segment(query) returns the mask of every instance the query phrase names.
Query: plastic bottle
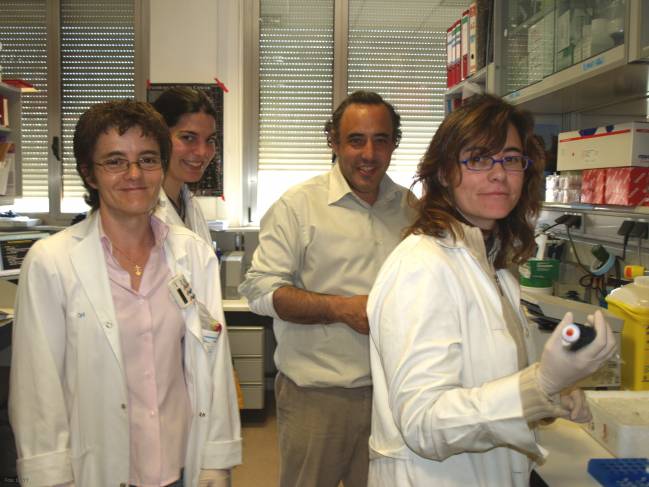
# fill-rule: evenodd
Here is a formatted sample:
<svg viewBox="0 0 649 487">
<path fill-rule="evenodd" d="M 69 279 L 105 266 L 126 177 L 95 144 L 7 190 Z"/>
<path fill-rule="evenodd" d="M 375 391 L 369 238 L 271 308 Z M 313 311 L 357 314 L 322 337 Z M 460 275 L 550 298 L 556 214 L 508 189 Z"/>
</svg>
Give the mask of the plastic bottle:
<svg viewBox="0 0 649 487">
<path fill-rule="evenodd" d="M 612 291 L 606 298 L 610 312 L 624 320 L 621 348 L 621 371 L 622 375 L 621 380 L 622 388 L 634 390 L 649 390 L 649 276 L 639 276 L 634 278 L 633 282 Z"/>
</svg>

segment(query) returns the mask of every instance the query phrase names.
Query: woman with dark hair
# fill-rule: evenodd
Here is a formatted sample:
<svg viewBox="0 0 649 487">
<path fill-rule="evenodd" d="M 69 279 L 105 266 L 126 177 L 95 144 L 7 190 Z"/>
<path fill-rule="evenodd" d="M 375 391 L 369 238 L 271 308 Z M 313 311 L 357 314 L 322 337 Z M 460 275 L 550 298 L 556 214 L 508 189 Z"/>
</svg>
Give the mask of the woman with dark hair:
<svg viewBox="0 0 649 487">
<path fill-rule="evenodd" d="M 545 455 L 535 440 L 533 425 L 544 418 L 566 417 L 574 421 L 588 421 L 589 413 L 582 391 L 572 386 L 599 368 L 615 352 L 615 340 L 601 313 L 588 318 L 598 334 L 593 342 L 575 353 L 562 347 L 560 331 L 573 318 L 569 312 L 548 341 L 539 362 L 531 363 L 527 323 L 519 308 L 520 290 L 506 266 L 523 262 L 533 253 L 533 221 L 539 210 L 538 194 L 544 160 L 532 134 L 532 117 L 496 97 L 486 95 L 476 98 L 449 115 L 439 128 L 418 168 L 417 179 L 424 193 L 416 205 L 418 216 L 405 238 L 384 263 L 368 299 L 373 400 L 369 486 L 528 486 L 533 461 Z"/>
<path fill-rule="evenodd" d="M 199 181 L 205 170 L 216 154 L 217 148 L 217 113 L 212 103 L 204 92 L 186 87 L 174 87 L 163 92 L 153 103 L 154 108 L 162 115 L 169 128 L 172 142 L 171 156 L 160 196 L 160 203 L 156 213 L 165 222 L 183 225 L 196 233 L 212 246 L 212 239 L 204 216 L 187 185 Z"/>
<path fill-rule="evenodd" d="M 93 209 L 85 220 L 39 242 L 30 249 L 22 266 L 15 309 L 9 411 L 18 451 L 17 468 L 22 485 L 36 486 L 105 486 L 228 487 L 231 468 L 241 462 L 241 436 L 227 332 L 221 303 L 218 259 L 209 245 L 185 227 L 166 224 L 153 215 L 170 151 L 169 132 L 162 118 L 148 103 L 125 100 L 96 104 L 81 115 L 72 140 L 78 171 L 88 192 L 86 200 Z"/>
<path fill-rule="evenodd" d="M 197 234 L 213 248 L 213 243 L 210 231 L 203 213 L 187 185 L 199 181 L 207 167 L 214 157 L 217 147 L 216 127 L 217 113 L 212 103 L 204 92 L 186 87 L 174 87 L 163 92 L 153 103 L 154 108 L 161 114 L 170 130 L 171 140 L 171 153 L 168 167 L 165 176 L 156 213 L 159 218 L 167 223 L 185 226 Z M 244 401 L 238 377 L 235 371 L 234 376 L 239 408 L 243 409 Z"/>
</svg>

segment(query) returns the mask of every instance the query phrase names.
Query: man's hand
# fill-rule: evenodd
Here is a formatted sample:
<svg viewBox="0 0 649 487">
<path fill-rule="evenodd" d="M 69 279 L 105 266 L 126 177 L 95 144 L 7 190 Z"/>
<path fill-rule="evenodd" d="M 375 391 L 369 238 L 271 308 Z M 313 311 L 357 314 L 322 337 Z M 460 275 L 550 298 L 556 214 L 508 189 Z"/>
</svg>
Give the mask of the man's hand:
<svg viewBox="0 0 649 487">
<path fill-rule="evenodd" d="M 370 333 L 366 308 L 368 295 L 345 296 L 322 294 L 299 289 L 292 286 L 283 286 L 273 292 L 273 305 L 277 314 L 281 319 L 295 323 L 308 324 L 336 323 L 341 322 L 346 324 L 355 331 L 366 335 Z"/>
<path fill-rule="evenodd" d="M 369 334 L 369 326 L 366 308 L 368 295 L 349 296 L 348 297 L 340 296 L 333 297 L 331 305 L 332 317 L 331 322 L 342 322 L 346 324 L 356 332 L 367 335 Z"/>
</svg>

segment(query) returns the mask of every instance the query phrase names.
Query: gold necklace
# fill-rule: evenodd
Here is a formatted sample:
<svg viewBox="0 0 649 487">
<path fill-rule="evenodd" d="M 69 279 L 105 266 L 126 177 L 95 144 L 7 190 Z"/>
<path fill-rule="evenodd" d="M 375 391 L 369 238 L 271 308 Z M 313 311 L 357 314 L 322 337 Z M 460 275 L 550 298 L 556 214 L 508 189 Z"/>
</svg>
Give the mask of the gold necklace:
<svg viewBox="0 0 649 487">
<path fill-rule="evenodd" d="M 135 262 L 126 255 L 126 253 L 113 244 L 112 245 L 113 249 L 117 250 L 129 263 L 133 265 L 133 272 L 134 272 L 136 276 L 140 277 L 142 275 L 143 271 L 143 266 L 140 265 Z"/>
</svg>

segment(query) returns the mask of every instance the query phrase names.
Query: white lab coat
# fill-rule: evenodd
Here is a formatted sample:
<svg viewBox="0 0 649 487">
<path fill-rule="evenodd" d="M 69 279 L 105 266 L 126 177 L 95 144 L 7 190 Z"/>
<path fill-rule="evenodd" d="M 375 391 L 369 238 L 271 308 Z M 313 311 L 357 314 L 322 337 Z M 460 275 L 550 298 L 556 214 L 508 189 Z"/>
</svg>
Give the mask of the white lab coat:
<svg viewBox="0 0 649 487">
<path fill-rule="evenodd" d="M 35 244 L 29 252 L 22 266 L 15 310 L 9 412 L 18 447 L 18 471 L 23 485 L 37 486 L 59 484 L 73 477 L 77 487 L 129 485 L 129 430 L 127 392 L 121 347 L 104 254 L 100 243 L 97 212 L 93 212 L 86 220 Z M 200 468 L 227 469 L 242 462 L 240 426 L 227 333 L 224 327 L 214 346 L 209 348 L 202 340 L 202 324 L 195 304 L 182 311 L 186 326 L 184 342 L 184 368 L 192 415 L 186 457 L 184 480 L 187 487 L 197 486 Z M 163 249 L 172 274 L 182 273 L 191 284 L 198 300 L 203 302 L 213 317 L 225 323 L 221 306 L 218 262 L 213 252 L 194 234 L 183 227 L 171 226 Z"/>
<path fill-rule="evenodd" d="M 212 237 L 207 222 L 199 205 L 186 185 L 182 185 L 181 196 L 184 202 L 187 222 L 183 221 L 180 217 L 163 189 L 160 192 L 158 205 L 155 211 L 156 216 L 166 223 L 176 225 L 185 226 L 197 234 L 213 248 Z"/>
<path fill-rule="evenodd" d="M 464 227 L 467 233 L 466 242 L 453 243 L 452 239 L 436 239 L 428 236 L 410 235 L 398 246 L 383 265 L 368 299 L 371 368 L 374 388 L 370 456 L 370 487 L 479 486 L 489 487 L 528 486 L 533 459 L 544 455 L 523 415 L 516 347 L 504 321 L 497 287 L 486 259 L 481 232 L 476 228 Z M 507 298 L 519 309 L 519 287 L 509 272 L 500 269 L 497 273 Z M 529 342 L 529 330 L 523 316 L 525 341 Z"/>
</svg>

